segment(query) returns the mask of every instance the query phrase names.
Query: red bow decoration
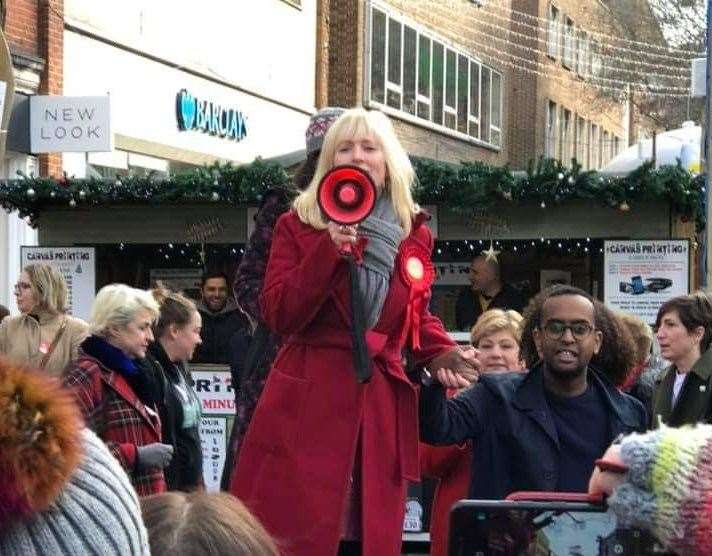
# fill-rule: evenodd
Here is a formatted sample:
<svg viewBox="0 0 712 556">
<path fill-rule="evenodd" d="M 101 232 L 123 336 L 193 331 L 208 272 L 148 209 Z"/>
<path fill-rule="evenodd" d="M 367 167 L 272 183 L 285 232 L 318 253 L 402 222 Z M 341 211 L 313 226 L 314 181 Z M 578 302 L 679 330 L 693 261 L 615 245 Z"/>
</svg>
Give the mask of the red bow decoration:
<svg viewBox="0 0 712 556">
<path fill-rule="evenodd" d="M 427 293 L 434 281 L 435 272 L 428 253 L 425 249 L 415 246 L 410 246 L 401 251 L 399 267 L 401 278 L 409 288 L 409 297 L 403 334 L 401 339 L 403 344 L 410 334 L 412 349 L 420 349 L 420 329 L 421 315 L 426 299 Z"/>
</svg>

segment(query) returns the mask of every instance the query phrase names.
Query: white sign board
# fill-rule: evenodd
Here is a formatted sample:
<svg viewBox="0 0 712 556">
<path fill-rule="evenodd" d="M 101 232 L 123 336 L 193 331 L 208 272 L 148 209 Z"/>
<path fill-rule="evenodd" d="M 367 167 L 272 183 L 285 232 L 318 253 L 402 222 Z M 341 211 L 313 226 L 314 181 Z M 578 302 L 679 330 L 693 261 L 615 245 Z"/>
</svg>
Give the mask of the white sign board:
<svg viewBox="0 0 712 556">
<path fill-rule="evenodd" d="M 199 429 L 203 459 L 203 475 L 205 487 L 207 492 L 216 492 L 220 490 L 220 484 L 226 457 L 226 449 L 228 437 L 227 432 L 227 419 L 223 417 L 202 417 Z"/>
<path fill-rule="evenodd" d="M 685 240 L 606 240 L 604 244 L 604 303 L 611 308 L 636 315 L 651 325 L 655 321 L 659 307 L 670 298 L 689 293 L 689 242 Z"/>
<path fill-rule="evenodd" d="M 203 414 L 199 431 L 201 440 L 203 460 L 203 474 L 206 490 L 212 492 L 219 490 L 221 478 L 226 459 L 229 435 L 234 422 L 235 410 L 234 401 L 235 397 L 231 382 L 231 374 L 227 365 L 191 365 L 191 376 L 193 380 L 193 388 L 199 398 Z"/>
<path fill-rule="evenodd" d="M 96 97 L 75 97 L 34 95 L 30 99 L 30 149 L 32 153 L 65 152 L 103 152 L 112 150 L 112 137 L 110 123 L 110 102 L 108 96 Z"/>
<path fill-rule="evenodd" d="M 91 247 L 55 247 L 21 246 L 21 268 L 31 264 L 46 264 L 55 268 L 64 276 L 68 290 L 68 312 L 74 316 L 88 320 L 96 291 L 95 276 L 95 249 Z"/>
</svg>

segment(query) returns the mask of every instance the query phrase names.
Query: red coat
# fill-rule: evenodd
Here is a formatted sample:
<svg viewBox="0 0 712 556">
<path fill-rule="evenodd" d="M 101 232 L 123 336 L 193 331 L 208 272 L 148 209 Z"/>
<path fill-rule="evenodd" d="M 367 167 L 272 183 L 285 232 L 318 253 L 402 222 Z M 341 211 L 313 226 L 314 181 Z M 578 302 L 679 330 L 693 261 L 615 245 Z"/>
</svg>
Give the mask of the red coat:
<svg viewBox="0 0 712 556">
<path fill-rule="evenodd" d="M 164 492 L 166 488 L 163 471 L 159 469 L 136 471 L 136 447 L 161 441 L 161 424 L 157 413 L 147 408 L 139 399 L 125 379 L 118 373 L 105 366 L 97 359 L 80 352 L 80 356 L 72 368 L 67 371 L 63 378 L 64 385 L 72 390 L 86 421 L 88 427 L 101 438 L 126 471 L 138 495 L 143 496 Z"/>
<path fill-rule="evenodd" d="M 417 396 L 402 367 L 401 358 L 409 290 L 400 273 L 403 249 L 417 247 L 431 253 L 433 240 L 421 214 L 415 221 L 411 235 L 402 241 L 380 319 L 366 337 L 374 375 L 366 385 L 357 383 L 351 355 L 348 265 L 339 254 L 326 230 L 320 231 L 302 223 L 293 211 L 282 216 L 277 224 L 261 298 L 262 313 L 269 327 L 286 338 L 274 363 L 241 450 L 230 491 L 244 501 L 276 539 L 285 555 L 335 556 L 341 535 L 347 488 L 355 463 L 356 446 L 360 439 L 361 466 L 363 554 L 380 556 L 400 553 L 407 480 L 419 481 Z M 425 362 L 455 346 L 438 319 L 427 312 L 427 302 L 423 304 L 420 336 L 422 348 L 415 352 L 416 360 Z"/>
<path fill-rule="evenodd" d="M 471 470 L 472 450 L 470 444 L 445 446 L 433 446 L 421 442 L 420 463 L 423 476 L 440 479 L 435 491 L 430 517 L 430 533 L 431 545 L 430 552 L 431 556 L 446 556 L 448 547 L 450 510 L 457 501 L 468 497 L 468 492 L 471 479 Z"/>
</svg>

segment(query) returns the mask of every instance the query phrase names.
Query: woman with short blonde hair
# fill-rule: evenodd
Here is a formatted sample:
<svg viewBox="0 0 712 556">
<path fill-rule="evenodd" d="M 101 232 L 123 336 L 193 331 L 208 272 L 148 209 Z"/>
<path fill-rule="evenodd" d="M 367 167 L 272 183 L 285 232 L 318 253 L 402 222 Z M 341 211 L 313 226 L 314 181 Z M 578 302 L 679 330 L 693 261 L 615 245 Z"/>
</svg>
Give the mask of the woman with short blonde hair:
<svg viewBox="0 0 712 556">
<path fill-rule="evenodd" d="M 88 326 L 83 320 L 66 314 L 68 302 L 68 290 L 63 275 L 52 267 L 44 264 L 30 264 L 24 268 L 15 285 L 15 296 L 20 315 L 3 319 L 0 325 L 0 353 L 14 361 L 42 369 L 52 375 L 57 376 L 73 361 L 78 357 L 78 347 L 88 333 Z"/>
<path fill-rule="evenodd" d="M 482 338 L 503 331 L 507 332 L 519 343 L 521 339 L 523 318 L 521 314 L 513 310 L 491 309 L 481 315 L 471 330 L 471 340 L 473 345 L 477 346 Z"/>
<path fill-rule="evenodd" d="M 159 313 L 159 304 L 149 292 L 120 284 L 104 286 L 98 293 L 92 305 L 90 323 L 92 334 L 82 342 L 77 362 L 63 376 L 64 385 L 72 391 L 88 426 L 101 438 L 128 474 L 139 497 L 166 491 L 164 470 L 172 461 L 174 446 L 163 443 L 162 426 L 158 413 L 161 391 L 157 378 L 144 361 L 148 347 L 154 338 L 152 327 Z"/>
</svg>

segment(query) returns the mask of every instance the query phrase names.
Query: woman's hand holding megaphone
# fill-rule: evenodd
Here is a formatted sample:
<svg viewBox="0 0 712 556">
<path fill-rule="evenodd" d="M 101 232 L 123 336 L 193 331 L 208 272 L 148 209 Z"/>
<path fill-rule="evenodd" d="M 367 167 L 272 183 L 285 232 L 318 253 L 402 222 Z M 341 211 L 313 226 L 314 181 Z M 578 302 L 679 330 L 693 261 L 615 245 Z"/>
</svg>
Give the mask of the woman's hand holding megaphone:
<svg viewBox="0 0 712 556">
<path fill-rule="evenodd" d="M 327 228 L 331 238 L 334 243 L 340 251 L 343 250 L 344 245 L 354 244 L 358 241 L 357 230 L 357 225 L 347 226 L 349 225 L 341 225 L 334 222 L 329 222 Z"/>
</svg>

